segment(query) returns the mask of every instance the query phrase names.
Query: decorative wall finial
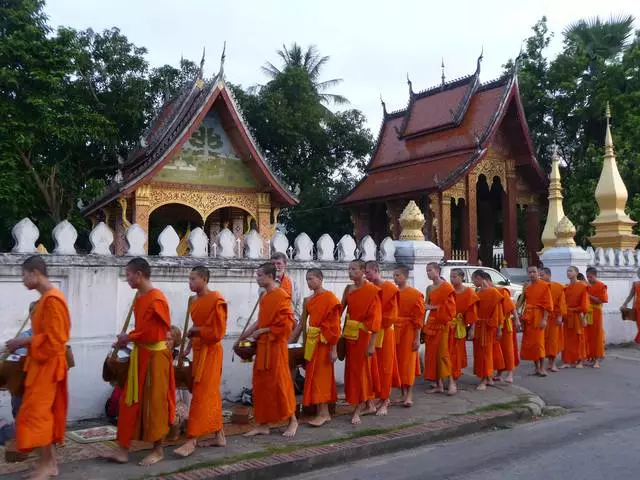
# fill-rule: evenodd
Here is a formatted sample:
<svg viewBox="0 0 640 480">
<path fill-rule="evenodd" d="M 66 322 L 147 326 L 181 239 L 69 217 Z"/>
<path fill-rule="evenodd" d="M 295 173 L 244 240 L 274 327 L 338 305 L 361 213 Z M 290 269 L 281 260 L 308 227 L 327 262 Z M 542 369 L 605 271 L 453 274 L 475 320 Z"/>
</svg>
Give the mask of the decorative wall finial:
<svg viewBox="0 0 640 480">
<path fill-rule="evenodd" d="M 411 240 L 424 241 L 425 239 L 423 229 L 425 222 L 425 218 L 420 209 L 412 199 L 407 205 L 400 216 L 399 221 L 401 228 L 401 232 L 399 236 L 399 240 Z"/>
<path fill-rule="evenodd" d="M 552 159 L 551 171 L 549 177 L 550 182 L 548 192 L 549 203 L 547 219 L 543 231 L 541 239 L 543 247 L 542 253 L 556 245 L 557 238 L 555 232 L 556 228 L 560 222 L 565 216 L 562 202 L 563 198 L 560 172 L 559 167 L 561 159 L 558 153 L 558 148 L 555 144 Z"/>
</svg>

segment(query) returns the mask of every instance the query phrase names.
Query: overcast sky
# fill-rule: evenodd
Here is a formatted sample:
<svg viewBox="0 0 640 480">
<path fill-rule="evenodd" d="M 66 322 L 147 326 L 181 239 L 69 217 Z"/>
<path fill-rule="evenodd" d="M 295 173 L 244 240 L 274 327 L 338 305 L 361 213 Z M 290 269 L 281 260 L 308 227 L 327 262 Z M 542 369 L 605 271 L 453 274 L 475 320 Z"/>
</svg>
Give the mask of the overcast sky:
<svg viewBox="0 0 640 480">
<path fill-rule="evenodd" d="M 324 72 L 323 79 L 341 78 L 345 81 L 333 90 L 349 98 L 353 107 L 363 111 L 373 132 L 377 136 L 382 113 L 379 99 L 381 94 L 389 110 L 405 107 L 408 96 L 406 74 L 410 75 L 415 92 L 440 82 L 442 57 L 447 79 L 453 79 L 473 72 L 480 49 L 485 48 L 481 77 L 484 82 L 500 75 L 502 64 L 518 54 L 523 39 L 529 36 L 534 23 L 545 14 L 555 37 L 549 53 L 557 52 L 561 47 L 563 27 L 579 18 L 624 13 L 640 17 L 640 1 L 636 0 L 480 0 L 437 1 L 429 0 L 340 0 L 309 1 L 305 0 L 117 0 L 47 0 L 46 11 L 53 26 L 64 25 L 79 29 L 92 28 L 99 31 L 116 25 L 135 45 L 147 47 L 150 65 L 178 64 L 181 55 L 198 62 L 204 45 L 206 49 L 206 75 L 217 73 L 223 42 L 227 41 L 225 72 L 229 81 L 247 86 L 266 81 L 259 68 L 267 59 L 278 66 L 277 48 L 295 41 L 304 46 L 314 44 L 331 59 Z"/>
</svg>

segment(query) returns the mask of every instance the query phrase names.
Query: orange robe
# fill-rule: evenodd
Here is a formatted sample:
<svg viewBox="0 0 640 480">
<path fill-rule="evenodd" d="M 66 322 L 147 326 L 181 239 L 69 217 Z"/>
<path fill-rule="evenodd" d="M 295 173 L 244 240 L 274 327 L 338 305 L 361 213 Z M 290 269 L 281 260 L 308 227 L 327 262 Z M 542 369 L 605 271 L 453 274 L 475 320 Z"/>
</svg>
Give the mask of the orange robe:
<svg viewBox="0 0 640 480">
<path fill-rule="evenodd" d="M 316 341 L 316 345 L 310 360 L 306 362 L 305 373 L 306 371 L 303 398 L 303 406 L 329 403 L 335 403 L 337 399 L 337 394 L 334 370 L 334 364 L 331 360 L 331 349 L 337 343 L 340 336 L 340 321 L 341 303 L 332 291 L 326 291 L 320 294 L 310 297 L 306 303 L 306 310 L 308 314 L 309 326 L 320 329 L 320 336 Z M 311 341 L 307 333 L 307 342 Z"/>
<path fill-rule="evenodd" d="M 494 368 L 499 371 L 512 371 L 519 363 L 519 356 L 517 353 L 517 332 L 514 325 L 513 316 L 515 309 L 515 305 L 512 300 L 510 292 L 507 288 L 496 287 L 503 295 L 502 307 L 503 311 L 502 333 L 501 338 L 494 344 Z M 496 352 L 496 344 L 499 344 L 499 353 Z"/>
<path fill-rule="evenodd" d="M 634 305 L 633 307 L 635 311 L 636 315 L 637 334 L 635 338 L 635 343 L 640 344 L 640 281 L 636 281 L 634 284 Z"/>
<path fill-rule="evenodd" d="M 70 337 L 70 315 L 64 295 L 60 290 L 53 288 L 43 294 L 32 313 L 32 341 L 29 347 L 25 365 L 26 378 L 25 383 L 25 390 L 16 422 L 17 449 L 22 452 L 28 452 L 36 448 L 64 442 L 68 403 L 66 345 Z"/>
<path fill-rule="evenodd" d="M 586 357 L 596 359 L 605 357 L 605 335 L 603 321 L 603 305 L 608 302 L 608 296 L 607 287 L 602 281 L 597 281 L 593 284 L 588 286 L 588 295 L 598 298 L 603 303 L 599 304 L 592 302 L 591 321 L 585 329 Z"/>
<path fill-rule="evenodd" d="M 521 358 L 524 360 L 539 361 L 545 358 L 545 326 L 540 325 L 544 316 L 544 312 L 548 312 L 547 324 L 552 318 L 553 308 L 553 304 L 550 287 L 549 283 L 539 280 L 528 285 L 524 290 L 526 306 L 522 316 L 524 327 L 521 349 Z"/>
<path fill-rule="evenodd" d="M 553 314 L 549 318 L 545 332 L 545 353 L 547 357 L 555 357 L 562 352 L 564 345 L 564 337 L 562 325 L 557 325 L 557 318 L 566 316 L 566 302 L 564 290 L 565 286 L 557 282 L 549 282 L 552 297 L 553 307 Z"/>
<path fill-rule="evenodd" d="M 452 285 L 445 281 L 438 287 L 429 291 L 429 304 L 439 308 L 430 311 L 427 322 L 423 330 L 425 341 L 424 379 L 432 381 L 437 381 L 451 376 L 451 361 L 449 351 L 449 333 L 452 321 L 456 314 L 456 302 L 455 291 Z"/>
<path fill-rule="evenodd" d="M 379 287 L 381 291 L 381 308 L 382 312 L 381 327 L 376 340 L 376 353 L 371 362 L 376 365 L 372 368 L 378 371 L 378 382 L 374 384 L 374 388 L 377 398 L 385 400 L 390 398 L 392 387 L 400 387 L 400 379 L 398 365 L 396 355 L 396 344 L 394 326 L 398 316 L 398 297 L 399 291 L 396 285 L 388 281 L 384 281 Z"/>
<path fill-rule="evenodd" d="M 291 298 L 293 294 L 293 288 L 292 283 L 289 277 L 285 274 L 283 274 L 281 280 L 280 278 L 280 282 L 279 287 L 284 290 Z"/>
<path fill-rule="evenodd" d="M 450 352 L 452 367 L 452 377 L 457 380 L 462 374 L 462 370 L 468 366 L 466 347 L 466 328 L 471 325 L 475 324 L 477 320 L 477 310 L 478 296 L 472 288 L 467 288 L 460 293 L 456 292 L 456 315 L 453 327 L 450 332 Z"/>
<path fill-rule="evenodd" d="M 493 344 L 496 337 L 497 328 L 501 324 L 503 315 L 502 308 L 503 296 L 496 288 L 490 288 L 478 291 L 477 294 L 479 300 L 477 305 L 478 317 L 476 324 L 473 343 L 474 367 L 474 374 L 482 379 L 492 377 L 494 372 L 493 355 Z"/>
<path fill-rule="evenodd" d="M 138 400 L 128 404 L 127 397 L 130 381 L 125 386 L 120 402 L 117 432 L 117 441 L 124 448 L 129 448 L 133 439 L 151 443 L 162 440 L 168 432 L 175 419 L 175 403 L 176 399 L 174 373 L 172 362 L 172 353 L 168 348 L 166 343 L 171 326 L 169 305 L 165 295 L 158 289 L 153 289 L 145 294 L 138 296 L 134 304 L 135 329 L 128 334 L 130 341 L 134 343 L 139 355 L 137 377 L 138 391 Z M 165 349 L 153 350 L 144 347 L 160 343 L 165 342 Z"/>
<path fill-rule="evenodd" d="M 350 320 L 359 323 L 357 339 L 346 339 L 346 354 L 344 380 L 344 384 L 346 401 L 353 406 L 374 398 L 374 384 L 379 380 L 373 378 L 379 373 L 372 369 L 372 359 L 368 355 L 368 347 L 372 333 L 380 331 L 382 318 L 381 303 L 381 293 L 379 288 L 367 281 L 359 288 L 350 290 L 346 302 L 347 313 Z"/>
<path fill-rule="evenodd" d="M 399 303 L 398 316 L 395 325 L 396 347 L 396 353 L 401 386 L 410 386 L 414 384 L 416 376 L 421 374 L 418 351 L 413 351 L 413 347 L 416 329 L 422 329 L 424 323 L 425 311 L 425 302 L 424 295 L 418 290 L 412 287 L 407 286 L 404 290 L 400 290 L 399 295 Z"/>
<path fill-rule="evenodd" d="M 587 291 L 587 286 L 581 282 L 576 283 L 565 286 L 565 295 L 567 307 L 567 314 L 564 318 L 563 324 L 564 342 L 564 349 L 562 353 L 562 359 L 565 364 L 571 364 L 576 363 L 586 358 L 586 348 L 584 334 L 584 329 L 580 316 L 588 311 L 590 304 Z"/>
<path fill-rule="evenodd" d="M 296 401 L 289 363 L 288 354 L 288 339 L 292 332 L 294 321 L 291 298 L 286 291 L 281 288 L 277 288 L 269 292 L 265 293 L 260 300 L 258 319 L 258 328 L 270 328 L 270 332 L 260 335 L 257 340 L 256 355 L 253 368 L 253 407 L 255 422 L 259 424 L 273 424 L 289 418 L 295 413 Z"/>
<path fill-rule="evenodd" d="M 193 358 L 193 388 L 186 434 L 190 437 L 197 437 L 216 432 L 222 429 L 222 400 L 220 391 L 223 360 L 223 348 L 221 342 L 226 333 L 227 317 L 227 304 L 219 292 L 211 292 L 204 296 L 197 297 L 191 305 L 190 311 L 193 324 L 199 328 L 199 336 L 192 338 Z"/>
</svg>

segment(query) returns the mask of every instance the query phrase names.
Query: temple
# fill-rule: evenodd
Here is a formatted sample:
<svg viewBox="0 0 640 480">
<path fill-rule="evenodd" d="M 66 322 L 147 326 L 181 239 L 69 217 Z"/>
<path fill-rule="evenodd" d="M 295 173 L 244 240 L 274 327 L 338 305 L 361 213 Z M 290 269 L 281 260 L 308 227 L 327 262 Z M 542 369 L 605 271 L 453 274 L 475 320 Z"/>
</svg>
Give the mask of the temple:
<svg viewBox="0 0 640 480">
<path fill-rule="evenodd" d="M 376 147 L 363 178 L 339 203 L 351 211 L 356 240 L 370 234 L 377 243 L 389 234 L 396 240 L 400 233 L 399 216 L 409 200 L 414 200 L 426 216 L 424 236 L 441 247 L 447 259 L 464 259 L 475 265 L 480 259 L 486 266 L 493 263 L 493 247 L 502 241 L 504 248 L 504 261 L 511 267 L 519 266 L 525 254 L 528 262 L 537 262 L 540 248 L 540 205 L 546 202 L 547 179 L 535 156 L 519 93 L 517 77 L 517 62 L 510 73 L 497 80 L 484 84 L 480 82 L 481 54 L 474 74 L 449 82 L 442 81 L 440 85 L 418 93 L 414 92 L 410 79 L 408 107 L 389 114 L 383 101 L 383 119 Z"/>
<path fill-rule="evenodd" d="M 103 221 L 115 232 L 115 254 L 124 252 L 125 233 L 130 224 L 137 223 L 147 233 L 149 253 L 154 253 L 155 241 L 160 229 L 167 224 L 178 225 L 185 245 L 189 229 L 201 226 L 209 236 L 210 245 L 214 245 L 218 233 L 226 226 L 239 238 L 253 225 L 265 240 L 272 236 L 280 209 L 297 204 L 297 198 L 285 188 L 269 167 L 244 121 L 231 92 L 224 81 L 224 53 L 219 73 L 211 79 L 204 80 L 202 72 L 203 59 L 198 76 L 176 95 L 165 102 L 136 147 L 122 164 L 115 180 L 103 195 L 82 209 L 82 214 L 94 222 Z"/>
</svg>

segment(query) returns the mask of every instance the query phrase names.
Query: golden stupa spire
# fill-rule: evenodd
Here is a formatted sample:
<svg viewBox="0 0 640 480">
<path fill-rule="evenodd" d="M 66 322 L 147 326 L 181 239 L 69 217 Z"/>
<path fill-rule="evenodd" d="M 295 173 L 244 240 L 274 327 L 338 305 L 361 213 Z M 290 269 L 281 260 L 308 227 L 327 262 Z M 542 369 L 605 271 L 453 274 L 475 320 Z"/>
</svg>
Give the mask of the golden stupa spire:
<svg viewBox="0 0 640 480">
<path fill-rule="evenodd" d="M 611 111 L 607 102 L 606 116 L 605 150 L 603 168 L 595 191 L 595 195 L 600 212 L 593 223 L 597 232 L 590 240 L 593 247 L 629 249 L 634 249 L 638 242 L 639 237 L 631 232 L 635 222 L 624 212 L 628 196 L 628 192 L 620 175 L 616 161 L 610 125 Z"/>
<path fill-rule="evenodd" d="M 564 216 L 560 221 L 556 227 L 555 230 L 556 241 L 555 246 L 558 247 L 575 247 L 576 245 L 574 238 L 576 233 L 575 227 L 568 217 Z"/>
<path fill-rule="evenodd" d="M 549 202 L 547 219 L 543 230 L 541 239 L 544 247 L 541 253 L 556 246 L 557 238 L 555 232 L 556 228 L 560 222 L 565 216 L 562 202 L 563 198 L 560 171 L 559 167 L 560 159 L 557 147 L 555 147 L 552 159 L 551 171 L 549 177 L 550 181 L 548 198 Z"/>
<path fill-rule="evenodd" d="M 399 219 L 399 222 L 401 226 L 401 232 L 399 236 L 399 240 L 409 240 L 424 241 L 425 239 L 422 229 L 425 223 L 425 218 L 420 209 L 415 202 L 416 201 L 411 200 L 404 209 Z"/>
</svg>

